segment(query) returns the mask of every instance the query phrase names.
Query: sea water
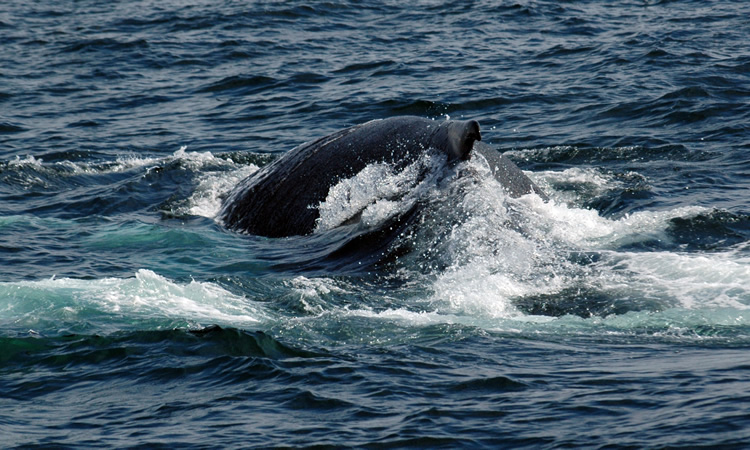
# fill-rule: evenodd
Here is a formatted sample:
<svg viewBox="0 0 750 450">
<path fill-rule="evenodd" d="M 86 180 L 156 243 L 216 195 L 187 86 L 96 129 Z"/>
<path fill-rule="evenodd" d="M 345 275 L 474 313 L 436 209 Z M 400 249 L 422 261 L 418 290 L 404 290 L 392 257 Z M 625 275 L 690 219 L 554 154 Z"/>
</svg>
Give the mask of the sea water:
<svg viewBox="0 0 750 450">
<path fill-rule="evenodd" d="M 0 4 L 0 444 L 4 447 L 548 447 L 746 447 L 750 441 L 750 158 L 750 7 L 742 1 L 412 2 L 104 2 L 42 0 Z M 271 239 L 228 232 L 217 217 L 222 201 L 237 183 L 295 146 L 360 122 L 407 114 L 435 119 L 477 119 L 485 141 L 515 161 L 551 198 L 510 198 L 477 159 L 423 178 L 421 168 L 443 167 L 428 158 L 402 170 L 378 163 L 331 188 L 312 236 Z M 415 206 L 425 209 L 419 226 L 397 238 L 402 251 L 375 265 L 372 259 L 341 261 L 331 256 L 348 238 L 338 225 L 362 210 L 361 227 L 375 227 Z"/>
</svg>

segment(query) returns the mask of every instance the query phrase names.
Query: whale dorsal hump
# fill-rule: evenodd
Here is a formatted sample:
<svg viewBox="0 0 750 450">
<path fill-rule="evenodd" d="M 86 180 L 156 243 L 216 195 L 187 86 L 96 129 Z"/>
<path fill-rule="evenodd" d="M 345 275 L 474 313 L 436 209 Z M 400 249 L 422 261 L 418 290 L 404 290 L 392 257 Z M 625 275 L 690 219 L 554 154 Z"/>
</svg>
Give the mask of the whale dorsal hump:
<svg viewBox="0 0 750 450">
<path fill-rule="evenodd" d="M 448 121 L 441 123 L 432 138 L 432 145 L 447 152 L 450 160 L 468 160 L 475 141 L 481 141 L 481 136 L 479 124 L 476 120 L 470 120 L 466 121 Z"/>
</svg>

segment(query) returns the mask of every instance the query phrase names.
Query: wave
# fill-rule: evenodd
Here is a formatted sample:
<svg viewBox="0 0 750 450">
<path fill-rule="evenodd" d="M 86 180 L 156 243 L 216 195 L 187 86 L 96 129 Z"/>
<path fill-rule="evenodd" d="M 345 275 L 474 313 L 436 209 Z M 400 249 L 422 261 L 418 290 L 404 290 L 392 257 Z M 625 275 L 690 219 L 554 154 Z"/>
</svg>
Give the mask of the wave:
<svg viewBox="0 0 750 450">
<path fill-rule="evenodd" d="M 608 217 L 586 206 L 611 193 L 648 188 L 648 181 L 635 171 L 622 174 L 582 168 L 527 173 L 547 189 L 552 201 L 546 203 L 534 195 L 512 200 L 478 163 L 471 162 L 452 173 L 443 173 L 432 179 L 419 179 L 417 167 L 396 172 L 381 164 L 369 165 L 363 172 L 332 187 L 328 199 L 319 205 L 321 216 L 318 233 L 334 230 L 357 212 L 366 218 L 364 226 L 377 227 L 419 203 L 423 209 L 418 225 L 402 228 L 394 244 L 406 252 L 397 252 L 387 269 L 425 283 L 431 292 L 428 303 L 441 304 L 444 311 L 469 313 L 473 310 L 492 317 L 523 316 L 523 299 L 559 295 L 567 298 L 576 290 L 588 291 L 592 297 L 636 299 L 629 305 L 609 309 L 592 298 L 587 305 L 585 295 L 575 297 L 583 305 L 560 310 L 554 314 L 607 315 L 607 311 L 662 310 L 672 307 L 691 308 L 729 307 L 743 309 L 750 303 L 750 291 L 741 286 L 750 284 L 749 266 L 742 256 L 749 233 L 745 215 L 698 206 L 686 206 L 657 211 L 637 211 Z M 206 184 L 212 198 L 221 198 L 220 192 L 232 183 L 220 183 L 221 176 Z M 666 264 L 672 271 L 652 272 L 650 264 Z M 301 237 L 301 242 L 314 243 Z"/>
<path fill-rule="evenodd" d="M 220 173 L 224 182 L 231 183 L 252 173 L 258 167 L 240 158 L 238 163 L 231 155 L 215 155 L 210 152 L 188 152 L 184 146 L 169 156 L 121 156 L 112 161 L 89 161 L 78 159 L 65 159 L 47 162 L 44 158 L 30 155 L 0 163 L 0 185 L 5 185 L 4 193 L 7 200 L 25 200 L 20 206 L 22 210 L 12 209 L 14 202 L 6 201 L 5 206 L 11 208 L 4 213 L 16 215 L 31 211 L 40 213 L 70 216 L 107 215 L 140 209 L 161 211 L 168 216 L 195 214 L 211 214 L 200 212 L 202 208 L 218 208 L 219 199 L 212 199 L 203 186 L 207 183 L 212 184 L 212 174 Z M 225 178 L 225 172 L 236 172 L 234 177 Z M 254 162 L 262 161 L 264 157 L 257 157 Z M 189 200 L 185 200 L 192 195 L 195 201 Z"/>
<path fill-rule="evenodd" d="M 356 211 L 373 207 L 374 224 L 408 209 L 416 200 L 426 207 L 418 226 L 401 230 L 396 243 L 407 250 L 388 262 L 385 271 L 398 280 L 385 295 L 370 291 L 363 293 L 341 279 L 297 277 L 293 287 L 305 300 L 299 310 L 315 316 L 303 319 L 312 330 L 319 327 L 308 322 L 340 320 L 342 316 L 385 322 L 400 327 L 420 327 L 451 323 L 494 330 L 551 331 L 566 327 L 580 331 L 601 329 L 627 332 L 670 333 L 688 329 L 730 326 L 732 316 L 737 327 L 747 327 L 744 315 L 750 304 L 750 262 L 747 256 L 745 216 L 704 207 L 687 206 L 655 211 L 639 211 L 609 218 L 581 205 L 612 192 L 647 184 L 647 180 L 637 173 L 619 174 L 590 169 L 570 169 L 529 173 L 539 184 L 547 187 L 552 201 L 546 203 L 533 194 L 515 200 L 506 195 L 500 186 L 474 162 L 423 185 L 407 170 L 396 173 L 384 165 L 372 165 L 357 176 L 340 182 L 321 206 L 321 234 L 335 229 Z M 713 241 L 713 247 L 689 245 L 697 236 Z M 357 298 L 352 305 L 331 300 L 331 291 L 339 291 L 334 297 Z M 324 242 L 313 236 L 306 245 Z"/>
<path fill-rule="evenodd" d="M 3 174 L 50 174 L 50 180 L 68 177 L 129 173 L 133 183 L 153 183 L 150 173 L 174 178 L 187 171 L 192 185 L 179 198 L 153 203 L 168 217 L 204 217 L 199 228 L 164 228 L 158 223 L 145 225 L 116 221 L 95 225 L 81 237 L 65 232 L 85 251 L 106 249 L 120 252 L 136 245 L 143 252 L 155 251 L 190 261 L 199 281 L 185 282 L 168 278 L 171 257 L 152 258 L 154 267 L 137 270 L 134 277 L 57 278 L 0 283 L 2 323 L 9 330 L 40 330 L 53 333 L 142 329 L 200 328 L 211 324 L 274 331 L 304 339 L 331 333 L 330 326 L 352 316 L 381 340 L 387 331 L 451 324 L 496 331 L 557 332 L 566 326 L 573 330 L 652 330 L 711 328 L 730 326 L 746 327 L 744 316 L 750 301 L 750 262 L 747 245 L 750 219 L 744 214 L 697 206 L 603 214 L 604 209 L 590 207 L 626 191 L 650 190 L 649 180 L 639 173 L 580 168 L 527 172 L 551 196 L 549 203 L 532 194 L 517 199 L 509 197 L 479 161 L 470 161 L 448 171 L 434 170 L 443 166 L 428 158 L 402 170 L 375 163 L 356 176 L 339 182 L 320 205 L 321 219 L 313 236 L 274 240 L 229 234 L 214 225 L 222 200 L 235 185 L 269 160 L 267 156 L 189 152 L 182 148 L 170 156 L 121 158 L 112 162 L 48 162 L 32 157 L 5 162 Z M 48 217 L 31 223 L 32 230 L 68 230 L 71 224 L 63 218 Z M 28 227 L 27 215 L 9 215 L 0 220 L 0 228 Z M 395 232 L 362 241 L 372 230 L 399 224 Z M 355 329 L 341 339 L 364 339 Z M 417 206 L 419 214 L 397 222 Z M 358 215 L 359 223 L 347 225 L 349 218 Z M 373 331 L 373 323 L 390 325 Z M 254 277 L 271 275 L 263 283 Z M 206 247 L 222 247 L 207 253 Z M 661 320 L 662 328 L 650 325 Z"/>
<path fill-rule="evenodd" d="M 597 316 L 602 317 L 634 311 L 662 311 L 670 308 L 695 309 L 732 308 L 739 311 L 747 309 L 750 301 L 750 261 L 744 255 L 747 249 L 744 243 L 709 253 L 695 253 L 682 250 L 680 245 L 667 245 L 674 220 L 691 220 L 708 212 L 705 208 L 688 207 L 667 211 L 650 211 L 637 213 L 618 219 L 607 219 L 592 211 L 527 198 L 522 200 L 522 206 L 528 209 L 519 230 L 502 229 L 503 214 L 476 216 L 453 230 L 447 242 L 440 247 L 444 254 L 451 251 L 447 268 L 439 273 L 434 284 L 434 297 L 449 312 L 502 318 L 530 314 Z M 492 206 L 479 201 L 478 205 L 483 211 Z"/>
<path fill-rule="evenodd" d="M 58 336 L 44 337 L 32 331 L 11 337 L 0 337 L 0 364 L 23 360 L 27 363 L 34 358 L 40 367 L 55 369 L 62 367 L 70 368 L 90 364 L 97 364 L 101 369 L 107 366 L 110 370 L 118 366 L 124 369 L 132 369 L 134 360 L 147 365 L 152 356 L 147 349 L 154 344 L 160 345 L 159 357 L 165 353 L 174 355 L 197 354 L 219 358 L 229 356 L 255 357 L 279 359 L 290 357 L 302 358 L 312 356 L 312 352 L 293 348 L 278 341 L 262 332 L 252 332 L 234 328 L 213 325 L 204 328 L 151 330 L 119 331 L 106 337 L 89 334 L 69 334 Z M 28 398 L 30 392 L 20 389 L 11 393 L 4 393 L 19 398 Z M 144 370 L 143 375 L 148 378 L 153 375 Z M 49 389 L 42 388 L 46 393 Z"/>
<path fill-rule="evenodd" d="M 162 166 L 175 163 L 184 165 L 196 170 L 211 165 L 221 164 L 226 161 L 216 157 L 209 152 L 199 153 L 186 152 L 186 147 L 182 147 L 169 157 L 120 156 L 113 161 L 93 162 L 65 159 L 45 163 L 45 158 L 28 155 L 23 158 L 17 156 L 11 160 L 0 163 L 0 180 L 12 188 L 26 190 L 34 188 L 51 189 L 65 187 L 67 183 L 82 184 L 75 179 L 83 175 L 104 175 L 124 173 L 136 169 L 145 168 L 147 172 L 155 170 Z"/>
<path fill-rule="evenodd" d="M 233 294 L 215 283 L 194 281 L 182 284 L 171 281 L 149 270 L 141 269 L 131 278 L 106 278 L 94 280 L 55 277 L 45 280 L 0 283 L 0 322 L 5 330 L 27 331 L 36 330 L 45 333 L 61 334 L 75 332 L 109 333 L 120 330 L 145 329 L 201 328 L 206 325 L 223 324 L 244 327 L 255 326 L 266 317 L 263 309 L 239 295 Z"/>
</svg>

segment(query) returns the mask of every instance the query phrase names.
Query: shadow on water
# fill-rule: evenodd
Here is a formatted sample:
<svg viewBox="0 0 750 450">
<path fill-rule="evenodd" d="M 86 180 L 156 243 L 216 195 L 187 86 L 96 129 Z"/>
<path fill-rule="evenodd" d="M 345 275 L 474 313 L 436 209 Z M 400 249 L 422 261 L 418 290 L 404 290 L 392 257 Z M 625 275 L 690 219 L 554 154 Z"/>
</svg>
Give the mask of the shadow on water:
<svg viewBox="0 0 750 450">
<path fill-rule="evenodd" d="M 274 359 L 315 357 L 321 355 L 309 350 L 296 349 L 280 342 L 262 331 L 249 331 L 212 325 L 204 328 L 196 329 L 149 330 L 126 332 L 117 332 L 106 336 L 94 335 L 70 334 L 54 337 L 45 337 L 35 334 L 31 336 L 0 338 L 0 362 L 4 366 L 39 367 L 72 369 L 77 366 L 89 365 L 127 368 L 142 364 L 147 365 L 148 360 L 168 354 L 183 357 L 195 356 L 200 358 L 233 357 L 253 357 Z"/>
<path fill-rule="evenodd" d="M 526 314 L 535 315 L 559 317 L 570 315 L 578 316 L 583 318 L 600 317 L 605 317 L 613 315 L 621 315 L 634 311 L 660 311 L 665 307 L 661 302 L 645 299 L 635 299 L 628 297 L 618 297 L 589 286 L 580 286 L 564 289 L 563 291 L 552 294 L 542 294 L 525 297 L 514 301 L 515 306 Z"/>
<path fill-rule="evenodd" d="M 407 212 L 394 216 L 373 229 L 369 229 L 360 224 L 347 225 L 308 236 L 299 236 L 287 238 L 282 242 L 272 239 L 264 240 L 269 245 L 281 244 L 277 253 L 273 251 L 259 253 L 263 259 L 270 258 L 274 272 L 305 273 L 309 275 L 353 275 L 365 273 L 374 270 L 383 270 L 400 256 L 410 251 L 411 244 L 404 237 L 420 215 L 419 207 L 415 205 Z"/>
</svg>

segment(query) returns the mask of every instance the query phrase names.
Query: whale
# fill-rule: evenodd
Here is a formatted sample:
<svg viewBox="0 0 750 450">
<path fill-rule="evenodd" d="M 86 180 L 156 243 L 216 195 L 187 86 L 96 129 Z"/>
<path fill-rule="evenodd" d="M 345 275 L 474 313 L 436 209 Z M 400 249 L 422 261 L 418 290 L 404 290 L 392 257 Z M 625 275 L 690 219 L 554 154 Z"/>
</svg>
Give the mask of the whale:
<svg viewBox="0 0 750 450">
<path fill-rule="evenodd" d="M 449 166 L 475 158 L 483 158 L 502 187 L 513 197 L 534 193 L 546 200 L 545 194 L 511 161 L 494 148 L 483 143 L 479 123 L 475 120 L 450 120 L 438 121 L 416 116 L 398 116 L 384 119 L 378 119 L 352 126 L 296 147 L 255 172 L 239 183 L 225 199 L 219 213 L 219 218 L 225 227 L 237 232 L 272 238 L 309 235 L 314 232 L 319 215 L 318 205 L 326 199 L 330 189 L 341 181 L 353 177 L 370 164 L 383 163 L 391 165 L 397 170 L 405 168 L 426 152 L 437 152 L 444 155 L 445 164 Z"/>
</svg>

